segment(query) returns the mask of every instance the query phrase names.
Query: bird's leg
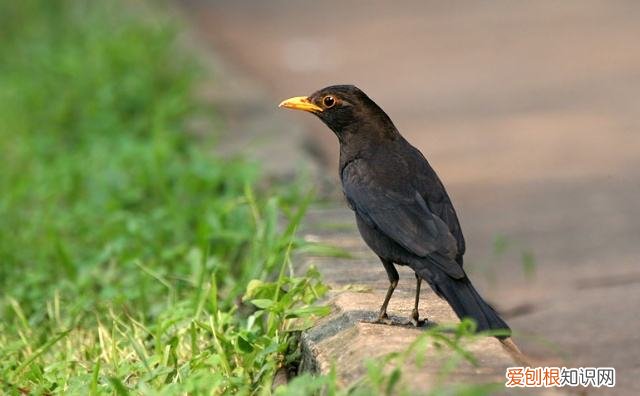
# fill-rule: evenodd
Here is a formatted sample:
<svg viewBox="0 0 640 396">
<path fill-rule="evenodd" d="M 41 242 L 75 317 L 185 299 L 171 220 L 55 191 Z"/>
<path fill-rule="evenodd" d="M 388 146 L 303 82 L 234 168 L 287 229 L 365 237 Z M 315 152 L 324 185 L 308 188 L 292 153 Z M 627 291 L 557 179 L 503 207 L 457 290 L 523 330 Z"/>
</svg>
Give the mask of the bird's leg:
<svg viewBox="0 0 640 396">
<path fill-rule="evenodd" d="M 391 324 L 391 322 L 388 317 L 387 312 L 387 308 L 388 304 L 398 282 L 396 279 L 395 281 L 391 281 L 384 300 L 382 305 L 380 309 L 379 316 L 376 322 Z"/>
<path fill-rule="evenodd" d="M 419 327 L 423 326 L 426 321 L 419 319 L 419 311 L 418 309 L 420 296 L 420 292 L 422 280 L 416 272 L 416 286 L 415 303 L 414 308 L 412 312 L 412 318 L 411 322 L 414 326 Z"/>
<path fill-rule="evenodd" d="M 385 298 L 381 307 L 378 319 L 377 318 L 376 323 L 392 324 L 388 317 L 387 312 L 387 308 L 392 295 L 398 283 L 399 279 L 399 275 L 392 262 L 382 259 L 381 260 L 388 276 L 390 284 L 386 294 Z"/>
</svg>

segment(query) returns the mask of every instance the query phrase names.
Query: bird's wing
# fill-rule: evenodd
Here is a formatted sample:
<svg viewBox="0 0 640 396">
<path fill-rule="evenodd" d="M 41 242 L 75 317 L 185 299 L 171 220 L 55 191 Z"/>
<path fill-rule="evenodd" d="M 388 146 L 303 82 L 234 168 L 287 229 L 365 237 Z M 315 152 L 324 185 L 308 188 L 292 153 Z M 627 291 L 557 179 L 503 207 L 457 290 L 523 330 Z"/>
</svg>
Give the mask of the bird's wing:
<svg viewBox="0 0 640 396">
<path fill-rule="evenodd" d="M 457 242 L 457 254 L 456 260 L 462 266 L 462 257 L 466 249 L 465 242 L 461 227 L 454 207 L 444 186 L 435 172 L 421 153 L 414 147 L 414 158 L 420 158 L 417 164 L 415 174 L 414 183 L 429 208 L 434 214 L 442 219 L 447 225 L 450 232 L 455 238 Z"/>
<path fill-rule="evenodd" d="M 342 179 L 345 196 L 354 210 L 368 223 L 382 231 L 385 235 L 415 255 L 421 257 L 425 257 L 434 254 L 447 259 L 443 260 L 438 260 L 443 270 L 453 277 L 458 278 L 464 276 L 462 268 L 454 261 L 457 256 L 457 243 L 445 222 L 431 211 L 419 192 L 409 187 L 405 190 L 384 188 L 371 177 L 372 172 L 367 169 L 365 164 L 360 161 L 355 161 L 343 169 Z"/>
<path fill-rule="evenodd" d="M 462 257 L 466 249 L 465 242 L 456 212 L 449 198 L 446 194 L 440 201 L 431 200 L 429 195 L 422 195 L 427 205 L 433 213 L 444 221 L 450 232 L 456 240 L 457 244 L 457 254 L 456 261 L 462 265 Z"/>
</svg>

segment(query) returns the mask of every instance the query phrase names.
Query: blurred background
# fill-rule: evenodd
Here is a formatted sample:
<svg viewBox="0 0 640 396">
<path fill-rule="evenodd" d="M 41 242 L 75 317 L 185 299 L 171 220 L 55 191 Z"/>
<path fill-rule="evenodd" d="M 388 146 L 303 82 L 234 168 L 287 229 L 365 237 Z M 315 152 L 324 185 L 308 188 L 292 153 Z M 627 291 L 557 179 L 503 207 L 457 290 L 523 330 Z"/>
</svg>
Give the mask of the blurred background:
<svg viewBox="0 0 640 396">
<path fill-rule="evenodd" d="M 210 47 L 223 54 L 238 67 L 267 86 L 274 104 L 289 96 L 305 95 L 330 84 L 347 83 L 358 85 L 388 113 L 405 137 L 423 151 L 444 181 L 460 215 L 468 243 L 467 266 L 486 296 L 510 316 L 508 321 L 522 333 L 536 336 L 520 338 L 530 352 L 542 355 L 549 352 L 539 337 L 555 344 L 559 353 L 571 356 L 584 365 L 617 367 L 621 381 L 640 375 L 640 365 L 631 350 L 640 351 L 638 308 L 640 297 L 640 120 L 640 53 L 637 43 L 640 32 L 640 3 L 632 1 L 441 2 L 421 1 L 390 2 L 294 1 L 209 1 L 185 0 L 180 2 Z M 287 113 L 293 123 L 303 118 L 309 139 L 320 148 L 328 174 L 335 176 L 338 144 L 332 133 L 313 117 Z"/>
</svg>

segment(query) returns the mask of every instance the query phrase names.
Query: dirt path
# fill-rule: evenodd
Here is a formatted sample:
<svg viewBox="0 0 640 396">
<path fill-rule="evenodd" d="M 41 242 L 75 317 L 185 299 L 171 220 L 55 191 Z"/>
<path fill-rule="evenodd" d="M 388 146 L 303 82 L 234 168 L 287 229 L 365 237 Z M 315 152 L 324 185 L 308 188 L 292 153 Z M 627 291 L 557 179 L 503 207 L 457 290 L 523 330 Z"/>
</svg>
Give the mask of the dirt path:
<svg viewBox="0 0 640 396">
<path fill-rule="evenodd" d="M 204 38 L 218 53 L 266 85 L 275 105 L 283 97 L 306 94 L 331 83 L 354 83 L 368 92 L 390 115 L 402 133 L 425 153 L 446 183 L 460 213 L 469 245 L 466 263 L 483 292 L 503 310 L 517 312 L 509 321 L 519 332 L 549 339 L 583 366 L 614 366 L 618 371 L 618 392 L 640 394 L 638 302 L 640 298 L 640 120 L 640 2 L 550 1 L 519 3 L 504 1 L 478 3 L 469 1 L 437 3 L 423 2 L 384 2 L 194 1 L 181 1 Z M 317 120 L 307 117 L 305 125 L 328 159 L 328 172 L 335 173 L 336 140 Z M 497 234 L 511 240 L 509 253 L 497 259 L 491 255 Z M 520 258 L 521 250 L 534 252 L 535 276 L 526 278 Z M 533 338 L 522 337 L 530 351 L 545 355 L 546 349 Z M 303 114 L 286 115 L 299 121 Z"/>
</svg>

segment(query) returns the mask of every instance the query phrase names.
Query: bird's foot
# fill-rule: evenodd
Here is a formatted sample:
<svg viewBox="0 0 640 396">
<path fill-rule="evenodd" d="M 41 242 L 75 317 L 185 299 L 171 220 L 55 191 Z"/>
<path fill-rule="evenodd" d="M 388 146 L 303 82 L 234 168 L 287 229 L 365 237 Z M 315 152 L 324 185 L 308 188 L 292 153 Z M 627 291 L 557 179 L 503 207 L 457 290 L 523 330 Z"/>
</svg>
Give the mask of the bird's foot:
<svg viewBox="0 0 640 396">
<path fill-rule="evenodd" d="M 414 309 L 412 312 L 412 317 L 410 321 L 408 322 L 411 324 L 415 327 L 422 327 L 426 325 L 427 321 L 426 319 L 419 319 L 419 315 L 417 310 Z"/>
<path fill-rule="evenodd" d="M 393 320 L 391 320 L 388 316 L 386 312 L 383 313 L 379 315 L 379 316 L 373 323 L 379 324 L 392 325 L 394 324 Z"/>
<path fill-rule="evenodd" d="M 377 319 L 370 321 L 364 321 L 364 323 L 379 324 L 392 325 L 396 323 L 390 318 L 388 316 L 386 312 L 380 314 L 377 318 Z"/>
</svg>

